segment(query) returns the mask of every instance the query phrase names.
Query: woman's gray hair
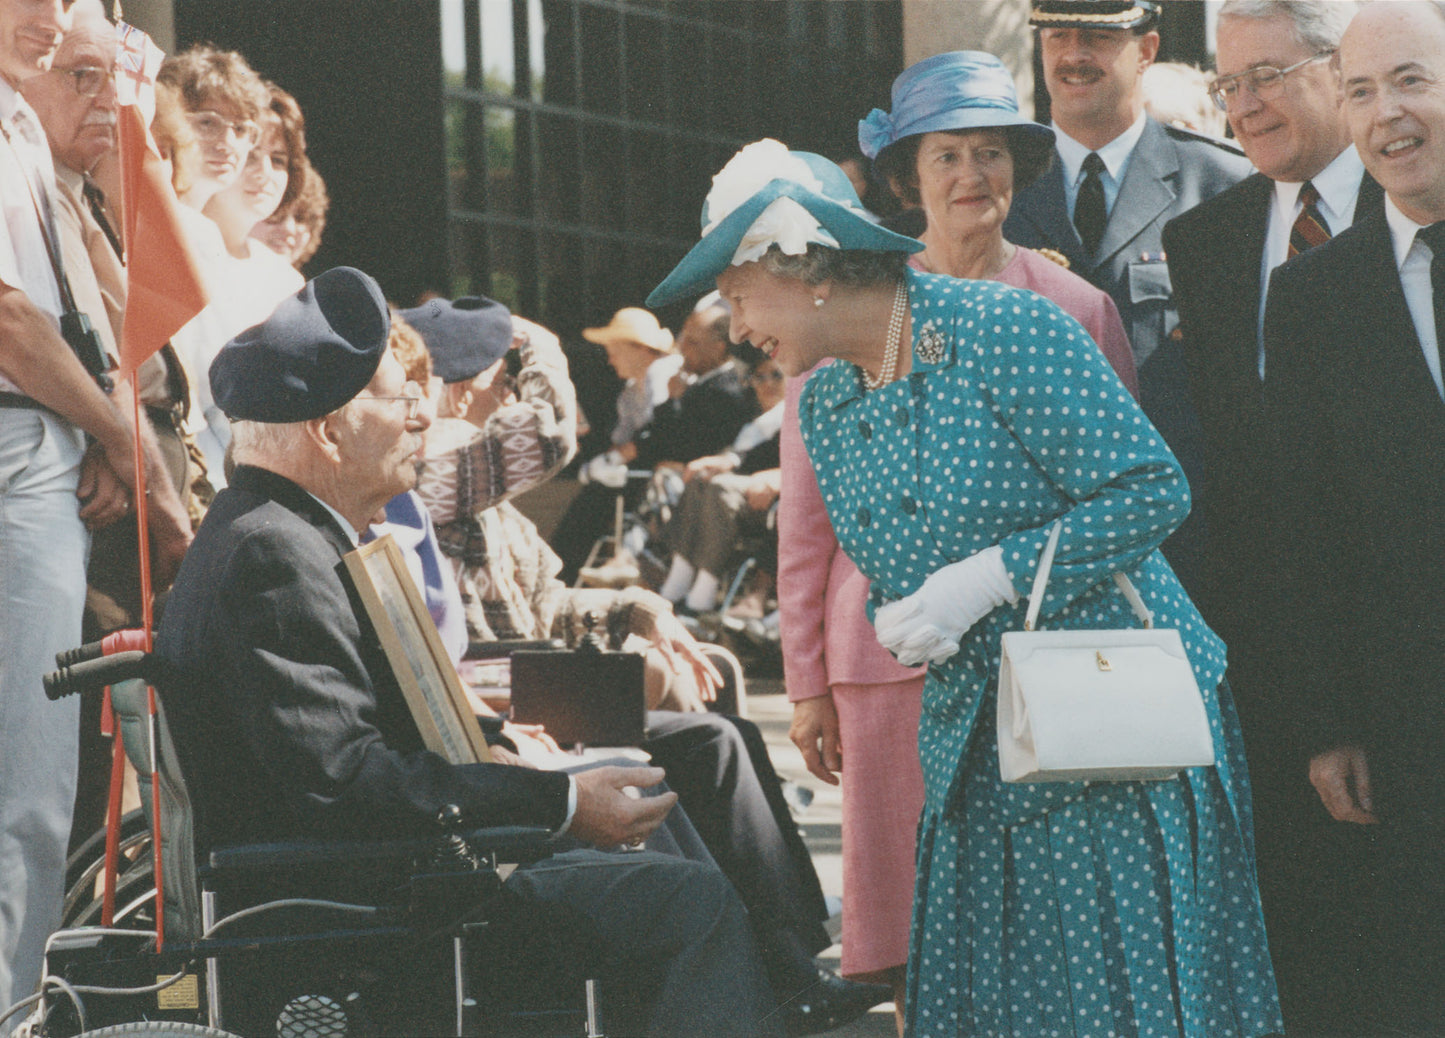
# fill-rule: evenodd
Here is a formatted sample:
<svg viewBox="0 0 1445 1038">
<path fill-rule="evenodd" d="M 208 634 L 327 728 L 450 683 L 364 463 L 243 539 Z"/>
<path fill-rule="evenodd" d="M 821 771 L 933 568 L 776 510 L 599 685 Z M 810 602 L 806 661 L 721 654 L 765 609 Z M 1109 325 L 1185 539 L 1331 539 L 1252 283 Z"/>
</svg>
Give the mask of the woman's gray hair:
<svg viewBox="0 0 1445 1038">
<path fill-rule="evenodd" d="M 1218 19 L 1233 18 L 1263 20 L 1286 17 L 1290 20 L 1297 42 L 1307 50 L 1316 53 L 1332 51 L 1338 48 L 1342 35 L 1358 9 L 1359 4 L 1351 0 L 1228 0 L 1219 11 Z"/>
<path fill-rule="evenodd" d="M 774 245 L 760 258 L 764 269 L 778 276 L 800 280 L 809 285 L 818 285 L 825 281 L 860 287 L 897 282 L 903 278 L 909 254 L 895 251 L 841 250 L 810 242 L 805 255 L 787 255 Z"/>
</svg>

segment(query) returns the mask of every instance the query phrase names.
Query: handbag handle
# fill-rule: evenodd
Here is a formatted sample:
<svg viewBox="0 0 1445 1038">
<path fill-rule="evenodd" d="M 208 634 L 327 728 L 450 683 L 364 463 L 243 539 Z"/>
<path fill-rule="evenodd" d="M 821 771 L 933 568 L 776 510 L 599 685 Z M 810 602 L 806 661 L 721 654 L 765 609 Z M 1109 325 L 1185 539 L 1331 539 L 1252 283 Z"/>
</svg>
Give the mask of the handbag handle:
<svg viewBox="0 0 1445 1038">
<path fill-rule="evenodd" d="M 1048 578 L 1062 529 L 1062 518 L 1054 523 L 1041 554 L 1032 587 L 1024 627 L 1025 632 L 1035 630 Z M 1132 583 L 1123 572 L 1115 572 L 1112 578 L 1145 628 L 1153 628 L 1152 615 Z"/>
</svg>

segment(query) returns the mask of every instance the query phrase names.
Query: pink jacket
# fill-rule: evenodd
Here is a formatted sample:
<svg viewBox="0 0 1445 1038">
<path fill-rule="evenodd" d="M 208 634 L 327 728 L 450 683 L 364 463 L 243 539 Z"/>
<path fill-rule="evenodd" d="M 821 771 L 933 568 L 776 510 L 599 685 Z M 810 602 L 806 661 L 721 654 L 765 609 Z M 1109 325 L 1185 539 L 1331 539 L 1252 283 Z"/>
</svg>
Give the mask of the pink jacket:
<svg viewBox="0 0 1445 1038">
<path fill-rule="evenodd" d="M 782 477 L 778 514 L 779 552 L 777 581 L 787 694 L 792 702 L 828 693 L 831 684 L 891 684 L 926 672 L 903 667 L 878 643 L 865 609 L 870 584 L 837 545 L 798 426 L 797 405 L 806 376 L 789 380 L 780 442 Z M 995 279 L 1011 286 L 1033 290 L 1055 302 L 1084 326 L 1136 399 L 1139 386 L 1131 349 L 1116 306 L 1107 294 L 1031 249 L 1019 248 L 1015 257 Z"/>
</svg>

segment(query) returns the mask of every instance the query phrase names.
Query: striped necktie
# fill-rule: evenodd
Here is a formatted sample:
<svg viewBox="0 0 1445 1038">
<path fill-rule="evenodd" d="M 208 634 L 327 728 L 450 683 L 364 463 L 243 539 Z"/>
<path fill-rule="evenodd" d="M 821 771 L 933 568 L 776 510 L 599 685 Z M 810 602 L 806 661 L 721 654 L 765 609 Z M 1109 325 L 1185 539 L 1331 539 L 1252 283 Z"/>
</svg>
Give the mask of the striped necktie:
<svg viewBox="0 0 1445 1038">
<path fill-rule="evenodd" d="M 1332 236 L 1318 208 L 1318 203 L 1322 197 L 1311 181 L 1306 181 L 1302 186 L 1299 198 L 1302 207 L 1292 226 L 1288 249 L 1288 258 L 1293 258 L 1301 253 L 1328 241 Z"/>
</svg>

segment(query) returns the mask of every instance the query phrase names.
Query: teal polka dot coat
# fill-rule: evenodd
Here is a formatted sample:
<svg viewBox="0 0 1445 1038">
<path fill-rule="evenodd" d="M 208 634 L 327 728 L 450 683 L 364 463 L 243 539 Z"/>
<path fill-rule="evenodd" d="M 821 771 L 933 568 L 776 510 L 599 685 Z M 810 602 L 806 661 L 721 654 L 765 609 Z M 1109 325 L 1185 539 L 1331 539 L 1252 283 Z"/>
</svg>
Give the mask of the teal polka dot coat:
<svg viewBox="0 0 1445 1038">
<path fill-rule="evenodd" d="M 1205 624 L 1156 548 L 1189 512 L 1188 488 L 1177 462 L 1080 325 L 1048 300 L 1024 290 L 909 271 L 913 373 L 876 391 L 865 391 L 856 366 L 832 363 L 810 377 L 799 404 L 802 431 L 837 538 L 872 584 L 872 608 L 916 591 L 931 572 L 998 543 L 1020 602 L 996 610 L 968 632 L 957 655 L 929 670 L 918 737 L 927 793 L 920 826 L 907 1014 L 911 1035 L 1254 1036 L 1282 1029 L 1255 884 L 1249 797 L 1239 734 L 1224 679 L 1225 647 Z M 1041 615 L 1048 629 L 1122 627 L 1137 623 L 1110 577 L 1126 571 L 1163 627 L 1179 628 L 1205 697 L 1216 744 L 1216 765 L 1151 783 L 1002 784 L 999 776 L 995 727 L 1000 635 L 1020 627 L 1036 564 L 1051 525 L 1062 516 L 1063 530 Z"/>
</svg>

